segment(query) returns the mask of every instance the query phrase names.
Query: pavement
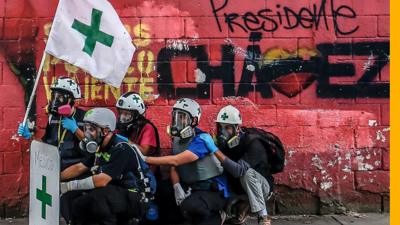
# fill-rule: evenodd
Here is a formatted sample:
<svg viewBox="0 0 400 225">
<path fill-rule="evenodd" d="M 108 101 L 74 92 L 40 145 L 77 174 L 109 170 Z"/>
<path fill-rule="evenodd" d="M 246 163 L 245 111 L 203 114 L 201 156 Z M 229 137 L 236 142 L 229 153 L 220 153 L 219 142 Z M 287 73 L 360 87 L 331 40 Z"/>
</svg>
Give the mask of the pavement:
<svg viewBox="0 0 400 225">
<path fill-rule="evenodd" d="M 360 213 L 350 213 L 346 215 L 332 215 L 316 216 L 312 215 L 294 216 L 272 216 L 272 225 L 330 225 L 389 225 L 389 214 L 387 213 L 382 214 L 374 213 L 358 214 Z M 0 225 L 28 225 L 28 218 L 20 218 L 16 219 L 12 218 L 9 218 L 0 220 Z M 246 225 L 257 225 L 257 222 L 255 218 L 250 218 L 246 223 Z M 62 221 L 60 224 L 61 225 L 65 224 Z"/>
</svg>

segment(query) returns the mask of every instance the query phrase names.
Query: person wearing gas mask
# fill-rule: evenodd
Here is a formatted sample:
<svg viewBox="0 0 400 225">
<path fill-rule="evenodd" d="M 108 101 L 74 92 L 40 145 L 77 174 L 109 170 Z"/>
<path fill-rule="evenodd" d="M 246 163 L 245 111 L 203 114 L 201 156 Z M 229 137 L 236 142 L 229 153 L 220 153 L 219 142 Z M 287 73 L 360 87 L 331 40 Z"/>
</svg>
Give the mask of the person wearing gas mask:
<svg viewBox="0 0 400 225">
<path fill-rule="evenodd" d="M 73 193 L 74 198 L 65 198 L 61 197 L 61 204 L 65 203 L 68 207 L 71 213 L 69 222 L 73 224 L 102 224 L 107 225 L 128 224 L 130 219 L 135 218 L 140 218 L 145 212 L 146 196 L 147 182 L 143 173 L 143 169 L 140 165 L 138 152 L 140 152 L 135 146 L 129 144 L 121 138 L 113 133 L 116 126 L 116 118 L 114 113 L 110 109 L 104 108 L 95 108 L 88 111 L 83 119 L 84 123 L 84 132 L 86 139 L 81 140 L 81 147 L 87 151 L 92 151 L 96 148 L 96 157 L 93 165 L 85 165 L 79 164 L 73 165 L 75 171 L 82 173 L 86 171 L 91 171 L 92 175 L 84 179 L 68 181 L 60 183 L 60 189 L 62 196 Z"/>
<path fill-rule="evenodd" d="M 51 86 L 51 99 L 48 105 L 47 110 L 49 114 L 45 133 L 42 139 L 43 142 L 58 147 L 60 154 L 60 171 L 62 171 L 74 164 L 84 161 L 90 161 L 94 159 L 94 155 L 80 150 L 79 146 L 79 142 L 84 136 L 82 129 L 83 124 L 82 122 L 85 112 L 85 111 L 79 108 L 75 107 L 75 100 L 81 98 L 81 91 L 79 85 L 73 80 L 67 77 L 59 77 Z M 24 126 L 19 123 L 18 133 L 26 139 L 30 139 L 32 136 L 27 124 Z"/>
<path fill-rule="evenodd" d="M 230 186 L 233 193 L 241 195 L 244 191 L 248 198 L 238 207 L 240 212 L 237 212 L 235 217 L 229 221 L 235 224 L 243 224 L 248 216 L 249 206 L 252 213 L 258 213 L 258 225 L 270 225 L 271 221 L 267 212 L 266 202 L 270 196 L 273 184 L 273 177 L 269 171 L 268 156 L 262 142 L 258 139 L 249 139 L 249 135 L 241 130 L 242 119 L 239 110 L 232 106 L 228 105 L 220 110 L 216 118 L 217 128 L 217 140 L 218 148 L 214 143 L 214 141 L 210 135 L 202 135 L 201 137 L 207 145 L 207 149 L 216 156 L 227 173 Z"/>
<path fill-rule="evenodd" d="M 152 122 L 145 117 L 146 107 L 143 100 L 140 95 L 134 92 L 127 92 L 120 96 L 116 103 L 116 107 L 118 112 L 117 128 L 118 134 L 126 138 L 127 141 L 136 145 L 145 156 L 155 156 L 159 155 L 160 145 L 158 130 Z M 168 223 L 176 221 L 168 218 L 177 218 L 172 214 L 176 214 L 176 212 L 170 213 L 170 206 L 163 203 L 164 198 L 157 196 L 156 200 L 157 204 L 166 207 L 161 207 L 162 212 L 158 219 L 157 223 L 164 221 Z M 151 164 L 150 169 L 157 177 L 157 183 L 161 184 L 156 186 L 158 188 L 162 188 L 166 182 L 162 178 L 160 168 Z M 148 220 L 142 223 L 150 223 Z M 157 195 L 163 192 L 158 191 Z"/>
<path fill-rule="evenodd" d="M 119 134 L 123 136 L 128 138 L 130 142 L 135 144 L 139 146 L 143 154 L 147 156 L 149 155 L 153 156 L 157 155 L 160 147 L 159 138 L 157 129 L 152 122 L 148 120 L 145 116 L 146 107 L 143 100 L 139 94 L 132 92 L 128 92 L 120 96 L 120 97 L 117 101 L 116 106 L 118 113 L 117 129 Z M 152 168 L 153 172 L 155 172 L 155 168 Z"/>
<path fill-rule="evenodd" d="M 147 157 L 142 155 L 143 159 L 149 164 L 160 165 L 171 165 L 170 175 L 173 187 L 176 203 L 180 208 L 183 215 L 191 224 L 222 224 L 225 219 L 225 214 L 223 208 L 229 195 L 226 179 L 222 174 L 223 172 L 221 165 L 214 155 L 210 154 L 204 141 L 200 137 L 204 132 L 197 127 L 199 123 L 201 115 L 201 110 L 199 105 L 196 101 L 186 98 L 178 99 L 173 107 L 172 118 L 172 125 L 168 131 L 173 138 L 172 149 L 172 155 L 160 157 Z"/>
</svg>

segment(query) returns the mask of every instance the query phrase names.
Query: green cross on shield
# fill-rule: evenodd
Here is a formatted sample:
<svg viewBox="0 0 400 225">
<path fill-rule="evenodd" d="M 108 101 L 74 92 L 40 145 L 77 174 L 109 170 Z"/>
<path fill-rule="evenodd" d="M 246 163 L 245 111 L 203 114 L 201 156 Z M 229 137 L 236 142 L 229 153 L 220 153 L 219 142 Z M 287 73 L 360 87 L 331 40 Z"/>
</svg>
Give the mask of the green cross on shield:
<svg viewBox="0 0 400 225">
<path fill-rule="evenodd" d="M 46 192 L 46 181 L 47 177 L 46 176 L 42 176 L 42 190 L 38 189 L 36 189 L 36 199 L 40 201 L 41 201 L 41 217 L 44 219 L 46 219 L 46 205 L 52 206 L 52 196 Z"/>
</svg>

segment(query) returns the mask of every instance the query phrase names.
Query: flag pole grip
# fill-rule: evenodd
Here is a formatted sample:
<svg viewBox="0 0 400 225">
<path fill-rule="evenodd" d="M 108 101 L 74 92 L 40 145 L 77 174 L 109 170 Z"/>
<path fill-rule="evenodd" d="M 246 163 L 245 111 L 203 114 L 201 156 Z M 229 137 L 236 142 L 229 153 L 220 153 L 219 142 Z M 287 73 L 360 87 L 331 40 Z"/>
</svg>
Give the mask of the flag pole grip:
<svg viewBox="0 0 400 225">
<path fill-rule="evenodd" d="M 23 127 L 25 127 L 25 126 L 29 112 L 30 112 L 33 101 L 34 98 L 36 94 L 36 90 L 39 82 L 40 82 L 40 78 L 42 71 L 46 56 L 46 52 L 44 52 L 42 56 L 42 58 L 40 64 L 39 69 L 35 78 L 36 79 L 35 82 L 31 95 L 29 101 L 25 114 L 23 122 Z"/>
</svg>

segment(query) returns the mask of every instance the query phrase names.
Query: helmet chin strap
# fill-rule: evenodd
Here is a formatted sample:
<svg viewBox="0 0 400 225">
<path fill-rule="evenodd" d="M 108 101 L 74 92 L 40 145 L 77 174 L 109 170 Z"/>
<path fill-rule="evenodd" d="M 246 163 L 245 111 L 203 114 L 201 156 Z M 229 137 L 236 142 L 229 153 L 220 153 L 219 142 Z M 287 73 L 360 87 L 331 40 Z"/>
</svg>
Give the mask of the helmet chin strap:
<svg viewBox="0 0 400 225">
<path fill-rule="evenodd" d="M 109 142 L 110 142 L 113 135 L 113 132 L 108 131 L 105 135 L 105 132 L 101 131 L 103 138 L 102 137 L 102 142 L 98 144 L 102 145 L 100 146 L 103 147 L 107 146 Z"/>
<path fill-rule="evenodd" d="M 198 118 L 196 117 L 192 117 L 190 118 L 191 120 L 191 127 L 193 128 L 197 126 L 198 124 Z"/>
</svg>

